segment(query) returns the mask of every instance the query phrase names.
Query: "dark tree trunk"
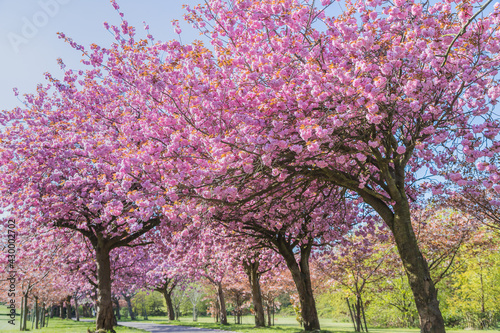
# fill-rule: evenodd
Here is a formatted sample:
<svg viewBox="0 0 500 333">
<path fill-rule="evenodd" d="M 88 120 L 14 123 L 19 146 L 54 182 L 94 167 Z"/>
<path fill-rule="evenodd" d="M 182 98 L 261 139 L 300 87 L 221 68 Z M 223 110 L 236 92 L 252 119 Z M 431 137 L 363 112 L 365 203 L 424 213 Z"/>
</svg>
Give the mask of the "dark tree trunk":
<svg viewBox="0 0 500 333">
<path fill-rule="evenodd" d="M 26 331 L 27 329 L 27 318 L 29 309 L 28 308 L 28 294 L 27 292 L 24 296 L 24 312 L 22 320 L 23 322 L 22 327 L 22 331 Z"/>
<path fill-rule="evenodd" d="M 130 316 L 131 320 L 136 320 L 136 317 L 132 307 L 131 301 L 131 297 L 127 295 L 123 295 L 125 300 L 126 300 L 127 304 L 128 311 Z"/>
<path fill-rule="evenodd" d="M 107 331 L 109 330 L 115 332 L 113 328 L 115 323 L 111 293 L 111 276 L 110 253 L 110 249 L 106 246 L 102 240 L 100 240 L 95 249 L 96 255 L 98 290 L 97 298 L 98 304 L 96 323 L 96 330 L 102 329 Z"/>
<path fill-rule="evenodd" d="M 41 317 L 41 327 L 45 327 L 46 319 L 46 317 L 47 311 L 45 307 L 45 303 L 42 304 Z"/>
<path fill-rule="evenodd" d="M 258 273 L 259 265 L 259 261 L 252 262 L 245 260 L 243 262 L 244 268 L 249 280 L 251 286 L 252 296 L 252 300 L 254 308 L 255 316 L 255 327 L 265 327 L 265 317 L 261 291 L 260 284 L 260 274 Z"/>
<path fill-rule="evenodd" d="M 143 314 L 144 320 L 148 320 L 148 315 L 147 308 L 144 302 L 143 304 Z"/>
<path fill-rule="evenodd" d="M 220 309 L 220 323 L 223 325 L 228 325 L 226 308 L 224 296 L 223 292 L 222 285 L 221 283 L 218 283 L 217 288 L 218 295 L 217 295 L 219 303 Z"/>
<path fill-rule="evenodd" d="M 80 321 L 79 308 L 78 304 L 78 300 L 76 294 L 74 295 L 75 309 L 75 313 L 76 321 Z"/>
<path fill-rule="evenodd" d="M 38 297 L 36 296 L 34 297 L 35 299 L 34 315 L 35 319 L 35 329 L 38 329 L 39 327 L 39 312 L 38 301 Z"/>
<path fill-rule="evenodd" d="M 301 314 L 305 332 L 306 331 L 311 331 L 320 330 L 320 325 L 313 294 L 309 264 L 309 259 L 312 248 L 312 240 L 307 244 L 300 245 L 300 259 L 298 264 L 292 246 L 287 242 L 283 235 L 279 235 L 276 240 L 276 244 L 280 253 L 286 261 L 287 266 L 290 271 L 297 289 L 301 307 Z"/>
<path fill-rule="evenodd" d="M 23 331 L 23 325 L 24 309 L 24 295 L 21 300 L 20 317 L 20 331 Z"/>
<path fill-rule="evenodd" d="M 267 312 L 268 322 L 268 326 L 271 327 L 271 311 L 270 302 L 268 301 L 266 305 L 267 305 Z"/>
<path fill-rule="evenodd" d="M 61 319 L 64 319 L 64 300 L 61 300 L 60 303 L 60 313 L 59 315 Z"/>
<path fill-rule="evenodd" d="M 117 297 L 113 298 L 113 302 L 115 303 L 115 316 L 117 320 L 119 320 L 121 319 L 120 308 L 119 302 L 119 298 L 115 298 Z"/>
<path fill-rule="evenodd" d="M 358 332 L 362 332 L 363 331 L 362 327 L 361 318 L 361 307 L 360 298 L 357 298 L 356 305 L 356 320 L 357 330 Z"/>
<path fill-rule="evenodd" d="M 174 319 L 175 321 L 176 317 L 174 309 L 172 300 L 170 292 L 164 291 L 162 293 L 164 296 L 167 306 L 169 320 L 173 321 Z"/>
<path fill-rule="evenodd" d="M 66 300 L 66 309 L 67 307 L 66 318 L 71 320 L 72 316 L 71 298 L 73 297 L 69 296 L 68 296 Z"/>
<path fill-rule="evenodd" d="M 214 318 L 216 323 L 219 323 L 220 312 L 219 299 L 220 298 L 216 297 L 215 304 L 215 314 Z"/>
<path fill-rule="evenodd" d="M 439 303 L 437 299 L 437 291 L 431 278 L 429 267 L 420 250 L 412 227 L 409 207 L 407 203 L 402 206 L 396 207 L 392 226 L 388 223 L 393 233 L 397 245 L 398 251 L 403 263 L 414 297 L 416 306 L 419 314 L 421 331 L 423 333 L 445 333 L 444 321 L 439 307 Z"/>
</svg>

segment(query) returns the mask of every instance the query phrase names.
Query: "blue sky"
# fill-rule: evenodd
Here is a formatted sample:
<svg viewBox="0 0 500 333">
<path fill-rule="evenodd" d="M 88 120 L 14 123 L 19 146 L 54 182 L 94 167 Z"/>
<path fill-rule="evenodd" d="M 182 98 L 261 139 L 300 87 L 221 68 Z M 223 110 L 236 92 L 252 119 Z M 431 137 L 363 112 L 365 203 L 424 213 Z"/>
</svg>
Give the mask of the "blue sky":
<svg viewBox="0 0 500 333">
<path fill-rule="evenodd" d="M 107 47 L 114 39 L 103 27 L 105 20 L 111 24 L 120 24 L 120 18 L 108 0 L 0 0 L 0 110 L 10 109 L 22 104 L 14 95 L 11 88 L 18 87 L 21 94 L 34 92 L 38 83 L 44 83 L 44 72 L 50 72 L 57 77 L 62 77 L 62 73 L 57 64 L 57 58 L 62 58 L 69 68 L 80 68 L 81 55 L 57 37 L 56 32 L 62 32 L 84 46 L 94 43 Z M 130 24 L 142 32 L 143 20 L 149 24 L 150 30 L 157 40 L 163 41 L 178 38 L 171 24 L 172 19 L 179 19 L 183 31 L 182 40 L 186 43 L 200 37 L 198 32 L 183 21 L 183 3 L 193 6 L 204 0 L 117 0 L 120 6 Z"/>
</svg>

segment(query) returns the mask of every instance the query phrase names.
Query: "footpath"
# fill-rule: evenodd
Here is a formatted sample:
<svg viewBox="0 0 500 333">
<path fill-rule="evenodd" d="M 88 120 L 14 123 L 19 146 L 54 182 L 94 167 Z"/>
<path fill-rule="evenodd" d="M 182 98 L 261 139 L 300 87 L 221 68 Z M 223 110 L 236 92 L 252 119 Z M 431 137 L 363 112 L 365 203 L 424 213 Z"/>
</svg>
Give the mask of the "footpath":
<svg viewBox="0 0 500 333">
<path fill-rule="evenodd" d="M 195 327 L 183 326 L 170 325 L 149 323 L 131 322 L 120 322 L 119 320 L 118 325 L 123 326 L 141 329 L 145 330 L 152 333 L 214 333 L 218 332 L 231 333 L 235 333 L 230 331 L 225 331 L 213 329 L 199 328 Z"/>
</svg>

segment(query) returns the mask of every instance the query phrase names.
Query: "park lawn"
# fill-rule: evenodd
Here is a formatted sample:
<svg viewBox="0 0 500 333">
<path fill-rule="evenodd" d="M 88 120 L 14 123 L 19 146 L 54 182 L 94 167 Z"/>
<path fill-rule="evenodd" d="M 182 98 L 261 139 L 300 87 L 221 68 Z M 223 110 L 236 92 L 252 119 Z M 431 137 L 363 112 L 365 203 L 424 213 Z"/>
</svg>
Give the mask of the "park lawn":
<svg viewBox="0 0 500 333">
<path fill-rule="evenodd" d="M 35 329 L 31 330 L 31 324 L 27 325 L 31 332 L 56 333 L 87 333 L 88 328 L 95 329 L 95 324 L 91 322 L 79 322 L 67 319 L 63 320 L 59 318 L 53 318 L 49 320 L 49 326 L 42 329 Z M 19 332 L 19 322 L 16 317 L 16 325 L 14 326 L 8 323 L 4 318 L 5 316 L 0 317 L 0 332 Z M 114 329 L 119 333 L 133 333 L 148 332 L 143 330 L 119 326 Z"/>
<path fill-rule="evenodd" d="M 36 329 L 31 330 L 31 323 L 27 324 L 31 332 L 56 333 L 87 333 L 87 328 L 93 329 L 95 328 L 95 324 L 91 322 L 78 322 L 71 320 L 56 318 L 49 319 L 48 327 L 36 330 Z M 16 317 L 14 326 L 8 323 L 9 318 L 7 315 L 7 310 L 4 305 L 0 305 L 0 333 L 7 332 L 19 332 L 20 318 L 19 313 Z M 137 329 L 117 326 L 115 329 L 118 333 L 135 333 L 146 332 L 148 331 Z"/>
<path fill-rule="evenodd" d="M 302 331 L 294 317 L 290 316 L 285 317 L 277 315 L 275 318 L 275 326 L 262 328 L 254 328 L 254 320 L 253 316 L 246 316 L 242 317 L 242 324 L 234 324 L 234 317 L 228 317 L 229 325 L 225 326 L 214 323 L 214 319 L 210 317 L 199 317 L 197 322 L 193 322 L 191 317 L 181 317 L 176 321 L 170 321 L 165 317 L 151 317 L 147 320 L 136 320 L 142 322 L 198 327 L 240 332 L 247 333 L 298 333 Z M 323 332 L 335 333 L 355 332 L 351 323 L 339 323 L 329 319 L 319 319 Z M 369 333 L 419 333 L 420 329 L 390 328 L 369 328 Z M 453 329 L 449 328 L 446 332 L 453 333 L 473 333 L 500 332 L 497 330 L 467 330 Z M 127 319 L 121 319 L 121 321 L 127 321 Z"/>
</svg>

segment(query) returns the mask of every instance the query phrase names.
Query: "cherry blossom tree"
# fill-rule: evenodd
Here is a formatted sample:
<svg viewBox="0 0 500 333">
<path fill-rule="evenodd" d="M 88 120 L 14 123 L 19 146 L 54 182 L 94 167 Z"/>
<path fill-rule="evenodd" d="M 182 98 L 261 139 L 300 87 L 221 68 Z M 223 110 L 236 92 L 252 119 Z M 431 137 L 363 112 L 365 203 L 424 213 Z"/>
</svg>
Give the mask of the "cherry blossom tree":
<svg viewBox="0 0 500 333">
<path fill-rule="evenodd" d="M 137 150 L 124 149 L 131 143 L 123 143 L 127 136 L 123 128 L 118 130 L 110 119 L 117 121 L 117 111 L 125 106 L 119 102 L 121 91 L 110 81 L 106 91 L 104 85 L 97 86 L 97 73 L 90 70 L 86 72 L 86 83 L 79 91 L 72 71 L 66 71 L 65 83 L 51 79 L 54 85 L 40 86 L 37 95 L 26 95 L 26 107 L 3 112 L 1 116 L 3 124 L 1 162 L 2 177 L 1 181 L 2 207 L 10 209 L 19 226 L 48 226 L 77 231 L 85 237 L 91 245 L 96 262 L 99 310 L 96 324 L 98 328 L 112 330 L 114 321 L 111 298 L 111 272 L 110 253 L 114 248 L 138 246 L 142 235 L 160 224 L 165 199 L 156 194 L 148 197 L 146 188 L 154 187 L 148 179 L 141 179 L 140 171 L 131 171 L 125 176 L 123 169 L 131 168 L 126 154 L 138 154 Z"/>
<path fill-rule="evenodd" d="M 258 247 L 253 249 L 250 246 L 247 251 L 242 251 L 243 256 L 242 267 L 246 275 L 247 275 L 250 286 L 252 297 L 253 308 L 255 320 L 255 327 L 261 327 L 265 326 L 265 317 L 262 294 L 261 287 L 261 277 L 267 273 L 270 274 L 279 264 L 279 257 L 273 254 L 272 250 Z"/>
<path fill-rule="evenodd" d="M 356 211 L 349 206 L 350 201 L 342 201 L 343 192 L 339 193 L 327 190 L 314 183 L 306 182 L 307 186 L 292 184 L 289 188 L 270 197 L 266 196 L 258 197 L 244 205 L 237 206 L 237 211 L 225 208 L 220 215 L 215 215 L 214 219 L 236 234 L 247 237 L 255 242 L 257 247 L 269 248 L 278 253 L 283 259 L 291 273 L 297 289 L 301 305 L 302 319 L 306 330 L 319 328 L 319 320 L 315 304 L 311 279 L 309 259 L 314 249 L 330 242 L 338 240 L 343 236 L 356 221 Z"/>
<path fill-rule="evenodd" d="M 95 250 L 99 275 L 99 309 L 97 328 L 111 328 L 112 308 L 110 304 L 109 251 L 120 246 L 137 246 L 142 235 L 167 218 L 171 224 L 186 217 L 199 227 L 201 217 L 220 221 L 231 231 L 258 233 L 262 225 L 275 234 L 284 225 L 294 232 L 286 235 L 278 233 L 275 244 L 281 249 L 301 296 L 305 329 L 320 329 L 309 284 L 300 276 L 309 266 L 297 264 L 293 248 L 300 248 L 302 256 L 308 257 L 318 232 L 342 227 L 334 217 L 346 194 L 358 197 L 374 209 L 391 230 L 415 299 L 422 332 L 444 332 L 444 324 L 428 264 L 421 251 L 412 224 L 411 203 L 422 195 L 419 179 L 422 167 L 436 175 L 455 154 L 473 163 L 498 152 L 498 123 L 492 110 L 500 94 L 498 82 L 500 5 L 479 16 L 489 1 L 479 9 L 478 1 L 417 2 L 396 0 L 346 1 L 341 15 L 330 14 L 332 1 L 283 0 L 277 1 L 240 0 L 236 1 L 210 0 L 188 11 L 187 19 L 211 39 L 211 49 L 198 42 L 185 46 L 177 41 L 157 42 L 151 36 L 137 41 L 134 29 L 124 20 L 120 27 L 108 27 L 117 40 L 109 49 L 92 44 L 89 51 L 62 35 L 73 47 L 84 54 L 89 70 L 80 73 L 68 71 L 60 82 L 49 75 L 50 86 L 40 86 L 37 94 L 26 96 L 26 107 L 1 113 L 0 197 L 3 209 L 11 209 L 21 224 L 46 224 L 76 230 L 87 237 Z M 311 214 L 279 216 L 302 205 Z M 327 206 L 314 205 L 315 196 L 333 199 Z M 261 203 L 276 210 L 270 213 L 254 207 Z M 186 204 L 184 215 L 178 213 L 177 204 Z M 451 181 L 462 181 L 462 175 L 452 175 Z"/>
<path fill-rule="evenodd" d="M 412 1 L 397 1 L 395 5 L 386 1 L 348 1 L 342 14 L 330 17 L 327 8 L 332 2 L 325 0 L 320 7 L 306 1 L 248 1 L 228 2 L 213 0 L 192 10 L 187 18 L 212 40 L 213 53 L 200 49 L 194 58 L 184 63 L 187 76 L 184 95 L 174 94 L 180 90 L 166 84 L 164 93 L 178 101 L 177 112 L 205 142 L 204 153 L 212 152 L 211 171 L 219 164 L 218 172 L 206 179 L 213 191 L 199 192 L 210 199 L 216 193 L 232 200 L 245 200 L 255 194 L 242 190 L 235 199 L 235 182 L 261 182 L 262 190 L 301 176 L 353 190 L 379 214 L 392 232 L 413 292 L 420 318 L 421 332 L 444 332 L 444 324 L 428 265 L 420 250 L 412 226 L 410 203 L 419 197 L 419 170 L 425 166 L 433 173 L 442 168 L 453 154 L 464 154 L 473 160 L 490 153 L 475 146 L 471 140 L 478 132 L 486 140 L 493 140 L 498 131 L 492 110 L 500 91 L 496 75 L 499 64 L 497 27 L 500 7 L 496 6 L 489 14 L 473 15 L 485 9 L 476 2 L 454 2 L 420 3 Z M 489 148 L 498 149 L 493 143 Z"/>
</svg>

